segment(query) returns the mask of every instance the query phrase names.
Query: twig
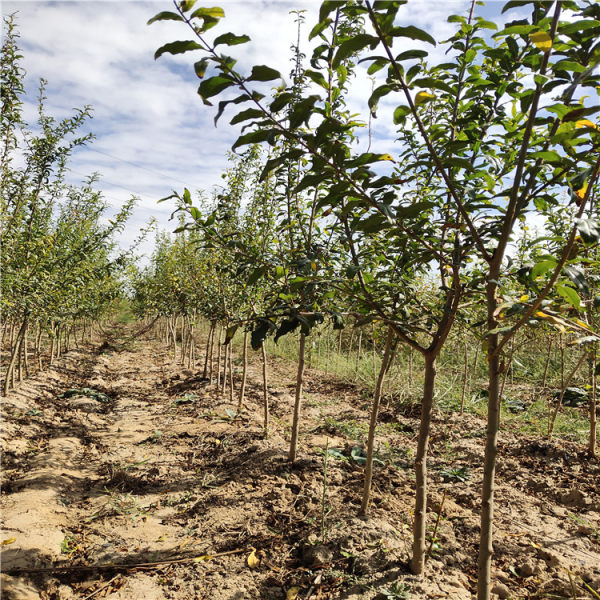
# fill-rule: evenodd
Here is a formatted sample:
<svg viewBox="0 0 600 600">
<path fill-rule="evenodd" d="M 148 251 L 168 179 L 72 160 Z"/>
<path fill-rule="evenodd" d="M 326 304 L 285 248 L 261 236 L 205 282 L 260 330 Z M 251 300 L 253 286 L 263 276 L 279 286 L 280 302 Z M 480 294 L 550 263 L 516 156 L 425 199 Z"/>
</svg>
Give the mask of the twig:
<svg viewBox="0 0 600 600">
<path fill-rule="evenodd" d="M 148 568 L 157 567 L 170 564 L 179 564 L 195 562 L 199 559 L 209 560 L 220 557 L 246 552 L 248 548 L 242 548 L 224 552 L 177 559 L 171 559 L 152 562 L 121 564 L 81 565 L 69 565 L 49 567 L 31 568 L 21 568 L 7 569 L 3 571 L 5 574 L 14 575 L 25 573 L 51 573 L 67 571 L 104 571 L 129 570 L 139 568 Z"/>
<path fill-rule="evenodd" d="M 111 583 L 117 579 L 120 575 L 121 574 L 117 574 L 104 585 L 100 587 L 90 594 L 83 598 L 83 600 L 88 600 L 103 590 L 110 586 Z"/>
</svg>

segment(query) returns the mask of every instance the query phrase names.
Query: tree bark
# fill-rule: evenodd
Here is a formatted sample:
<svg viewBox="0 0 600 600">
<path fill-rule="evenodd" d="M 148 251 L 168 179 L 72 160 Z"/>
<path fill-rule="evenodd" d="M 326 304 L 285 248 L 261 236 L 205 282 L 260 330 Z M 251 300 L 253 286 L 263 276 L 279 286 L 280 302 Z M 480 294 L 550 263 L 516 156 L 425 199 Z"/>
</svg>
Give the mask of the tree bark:
<svg viewBox="0 0 600 600">
<path fill-rule="evenodd" d="M 237 413 L 241 412 L 244 403 L 245 395 L 245 391 L 247 375 L 247 367 L 248 363 L 247 356 L 247 346 L 248 332 L 245 330 L 243 339 L 242 360 L 242 378 L 239 392 L 238 396 L 238 400 Z"/>
<path fill-rule="evenodd" d="M 423 395 L 417 452 L 415 460 L 416 492 L 413 531 L 413 553 L 411 563 L 412 572 L 417 575 L 423 574 L 425 562 L 426 534 L 427 486 L 427 457 L 429 442 L 436 372 L 435 366 L 436 356 L 428 353 L 425 356 L 425 369 Z"/>
<path fill-rule="evenodd" d="M 359 515 L 366 515 L 368 512 L 373 474 L 373 466 L 375 435 L 379 408 L 384 380 L 390 361 L 393 338 L 394 336 L 391 326 L 388 331 L 384 354 L 375 389 L 371 411 L 370 422 L 367 444 L 367 454 L 365 468 L 365 474 L 362 501 Z"/>
<path fill-rule="evenodd" d="M 26 316 L 23 320 L 20 328 L 15 338 L 14 344 L 12 348 L 11 358 L 6 373 L 4 383 L 3 395 L 6 396 L 10 388 L 11 382 L 14 388 L 14 368 L 19 355 L 21 345 L 21 341 L 28 324 L 28 317 Z"/>
<path fill-rule="evenodd" d="M 268 436 L 269 420 L 269 409 L 268 388 L 267 365 L 267 359 L 265 343 L 261 343 L 262 361 L 263 387 L 263 420 L 264 434 L 266 438 Z"/>
<path fill-rule="evenodd" d="M 487 355 L 488 361 L 488 402 L 487 431 L 484 458 L 484 471 L 483 475 L 480 538 L 478 565 L 477 600 L 489 600 L 491 591 L 491 564 L 493 553 L 493 527 L 494 505 L 495 475 L 500 408 L 500 359 L 497 354 L 498 340 L 498 334 L 488 335 Z M 486 289 L 488 331 L 495 329 L 498 323 L 495 314 L 498 302 L 496 295 L 497 284 L 489 282 Z M 489 279 L 494 279 L 495 273 L 491 273 Z"/>
<path fill-rule="evenodd" d="M 302 395 L 303 378 L 305 365 L 305 343 L 306 337 L 304 333 L 301 333 L 300 337 L 298 355 L 298 364 L 293 417 L 291 439 L 288 457 L 288 462 L 292 462 L 296 461 L 299 432 L 300 414 Z"/>
<path fill-rule="evenodd" d="M 589 400 L 590 420 L 590 431 L 588 451 L 592 457 L 596 457 L 597 423 L 596 407 L 597 397 L 597 380 L 598 378 L 596 374 L 597 360 L 597 352 L 596 348 L 593 348 L 590 353 L 590 363 L 591 387 Z"/>
</svg>

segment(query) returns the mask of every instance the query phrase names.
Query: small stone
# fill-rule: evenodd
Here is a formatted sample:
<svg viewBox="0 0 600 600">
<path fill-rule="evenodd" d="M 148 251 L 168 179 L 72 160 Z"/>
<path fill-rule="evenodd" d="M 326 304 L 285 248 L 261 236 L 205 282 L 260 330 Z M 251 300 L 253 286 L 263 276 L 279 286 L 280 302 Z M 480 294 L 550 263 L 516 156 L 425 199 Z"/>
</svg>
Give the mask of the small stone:
<svg viewBox="0 0 600 600">
<path fill-rule="evenodd" d="M 319 565 L 329 563 L 333 559 L 334 553 L 333 549 L 329 546 L 323 545 L 308 545 L 304 547 L 302 555 L 304 563 L 309 566 Z"/>
<path fill-rule="evenodd" d="M 524 577 L 530 577 L 536 573 L 537 566 L 534 561 L 530 560 L 525 562 L 519 569 L 520 575 Z"/>
<path fill-rule="evenodd" d="M 495 583 L 491 590 L 492 593 L 497 595 L 500 599 L 508 599 L 510 596 L 510 591 L 507 586 L 501 583 Z"/>
</svg>

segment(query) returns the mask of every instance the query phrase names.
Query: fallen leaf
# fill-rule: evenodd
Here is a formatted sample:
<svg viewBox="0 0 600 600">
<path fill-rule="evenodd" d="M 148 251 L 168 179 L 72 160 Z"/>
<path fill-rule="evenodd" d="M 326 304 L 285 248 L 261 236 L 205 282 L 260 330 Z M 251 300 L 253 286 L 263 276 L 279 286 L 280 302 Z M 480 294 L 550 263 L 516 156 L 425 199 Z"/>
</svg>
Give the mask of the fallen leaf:
<svg viewBox="0 0 600 600">
<path fill-rule="evenodd" d="M 248 566 L 252 569 L 257 569 L 260 564 L 260 560 L 256 555 L 256 550 L 253 549 L 252 551 L 247 558 L 247 562 Z"/>
<path fill-rule="evenodd" d="M 1 544 L 3 546 L 11 544 L 15 542 L 17 538 L 16 537 L 12 537 L 2 541 Z"/>
<path fill-rule="evenodd" d="M 300 590 L 301 589 L 297 586 L 292 586 L 294 587 L 289 588 L 286 593 L 286 600 L 296 600 L 297 597 Z"/>
<path fill-rule="evenodd" d="M 192 560 L 197 563 L 202 562 L 206 562 L 212 559 L 212 556 L 210 555 L 203 555 L 196 557 Z"/>
</svg>

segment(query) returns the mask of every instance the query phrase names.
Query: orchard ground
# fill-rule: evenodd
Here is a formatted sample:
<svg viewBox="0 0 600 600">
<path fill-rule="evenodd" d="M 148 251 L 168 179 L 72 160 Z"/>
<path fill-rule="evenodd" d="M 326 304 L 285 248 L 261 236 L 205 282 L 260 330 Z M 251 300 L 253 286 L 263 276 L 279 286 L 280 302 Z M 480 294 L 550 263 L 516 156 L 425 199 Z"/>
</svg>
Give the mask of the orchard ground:
<svg viewBox="0 0 600 600">
<path fill-rule="evenodd" d="M 270 359 L 271 431 L 265 440 L 262 429 L 262 374 L 258 355 L 252 352 L 245 410 L 236 416 L 236 406 L 200 376 L 203 356 L 194 369 L 181 368 L 158 340 L 140 337 L 126 345 L 121 342 L 135 327 L 116 324 L 110 337 L 68 353 L 55 366 L 24 383 L 3 400 L 2 539 L 2 597 L 8 600 L 109 598 L 127 600 L 191 599 L 446 598 L 460 600 L 474 598 L 485 422 L 479 417 L 436 410 L 429 466 L 429 546 L 426 576 L 417 579 L 408 569 L 414 488 L 413 459 L 418 428 L 418 404 L 399 407 L 385 401 L 379 422 L 373 500 L 369 518 L 358 518 L 363 480 L 362 449 L 366 436 L 370 396 L 358 387 L 314 369 L 307 369 L 299 459 L 293 466 L 287 460 L 296 364 L 282 358 Z M 599 598 L 600 589 L 600 463 L 587 457 L 584 444 L 520 434 L 513 427 L 502 429 L 497 477 L 494 573 L 494 593 L 501 598 Z"/>
</svg>

